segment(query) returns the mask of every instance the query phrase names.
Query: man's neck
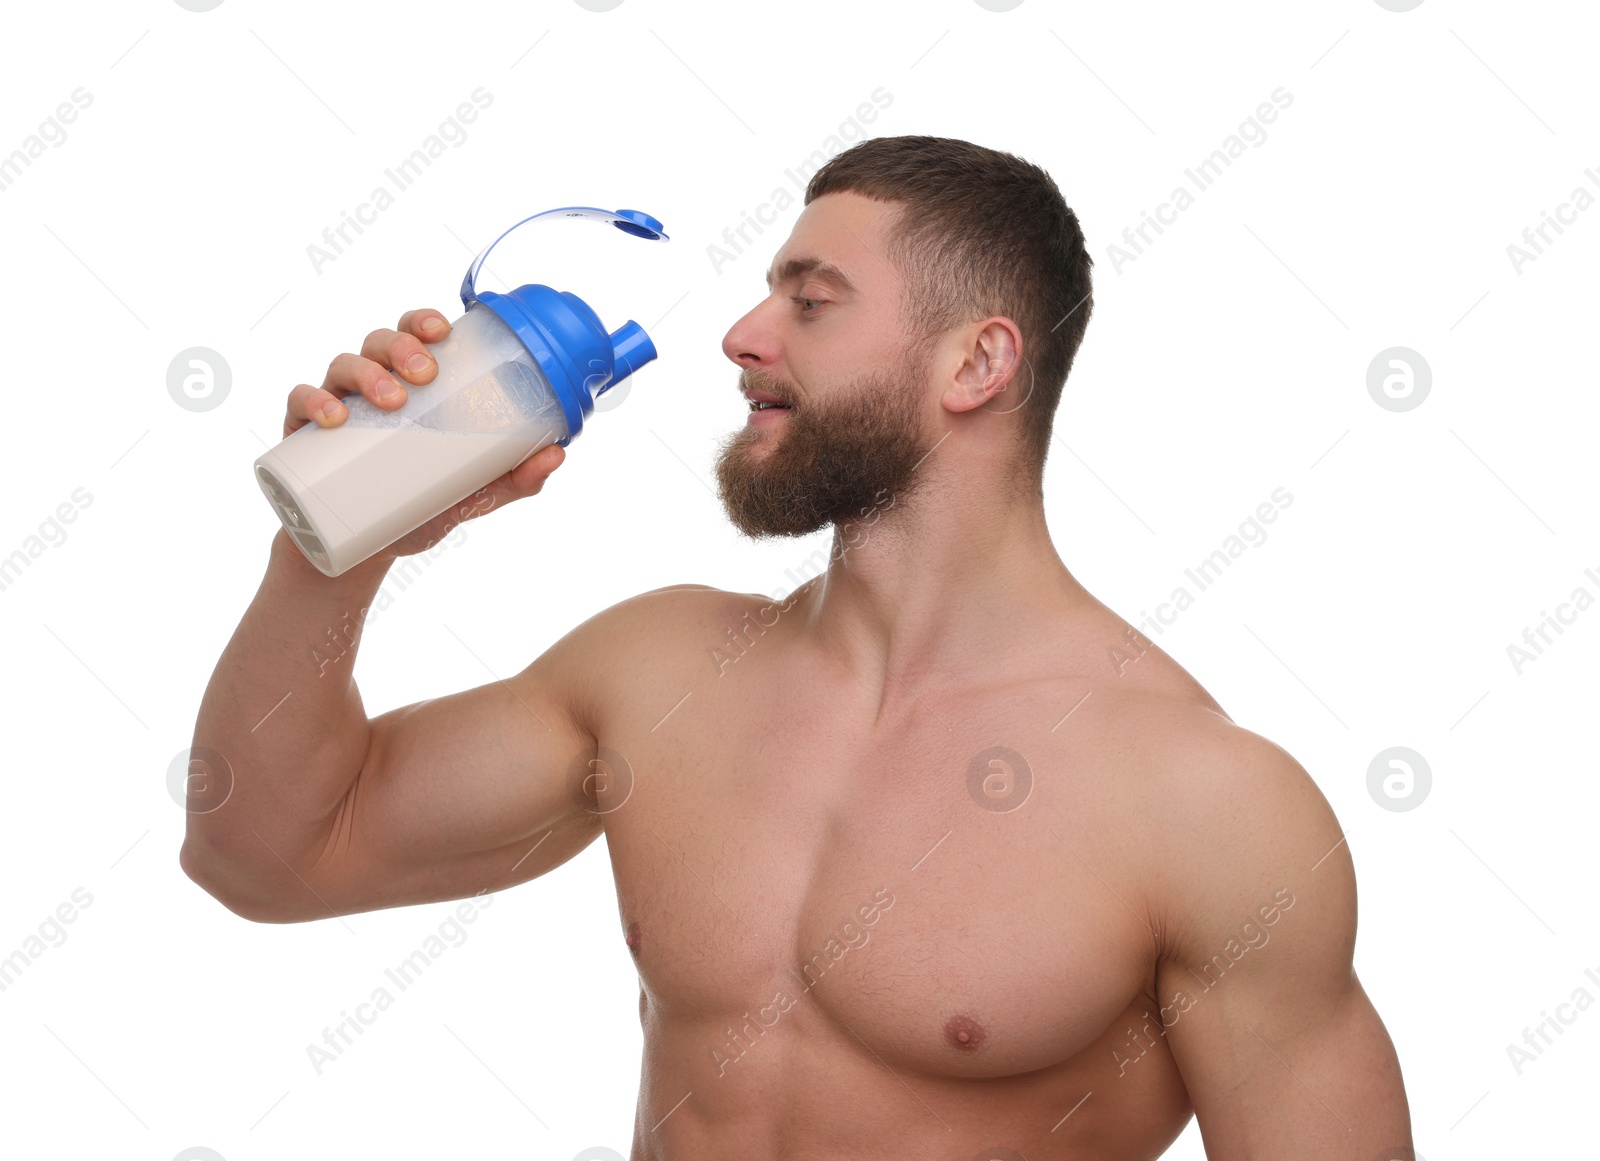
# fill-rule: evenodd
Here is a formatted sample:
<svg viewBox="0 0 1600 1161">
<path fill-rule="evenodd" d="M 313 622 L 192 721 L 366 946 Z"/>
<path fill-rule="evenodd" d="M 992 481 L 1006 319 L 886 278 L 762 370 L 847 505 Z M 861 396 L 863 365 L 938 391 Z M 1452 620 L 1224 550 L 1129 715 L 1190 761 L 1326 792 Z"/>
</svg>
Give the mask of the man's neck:
<svg viewBox="0 0 1600 1161">
<path fill-rule="evenodd" d="M 829 568 L 799 595 L 806 636 L 848 669 L 882 681 L 884 698 L 915 687 L 920 680 L 1005 673 L 1016 666 L 1018 644 L 1039 639 L 1044 624 L 1076 609 L 1103 608 L 1069 573 L 1050 540 L 1040 496 L 1024 494 L 962 495 L 945 486 L 935 495 L 918 491 L 911 503 L 871 512 L 851 525 L 836 526 Z"/>
</svg>

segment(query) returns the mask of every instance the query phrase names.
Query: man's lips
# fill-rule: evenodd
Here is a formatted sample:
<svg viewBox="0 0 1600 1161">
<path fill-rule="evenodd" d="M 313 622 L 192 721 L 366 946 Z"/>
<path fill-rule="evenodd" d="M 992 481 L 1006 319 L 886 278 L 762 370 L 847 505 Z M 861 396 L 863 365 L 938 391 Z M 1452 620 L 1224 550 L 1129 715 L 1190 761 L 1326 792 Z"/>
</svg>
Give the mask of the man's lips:
<svg viewBox="0 0 1600 1161">
<path fill-rule="evenodd" d="M 771 393 L 758 390 L 752 390 L 744 392 L 749 404 L 750 410 L 747 424 L 761 426 L 777 422 L 779 417 L 787 415 L 791 409 L 791 405 Z"/>
<path fill-rule="evenodd" d="M 789 406 L 788 402 L 770 393 L 758 390 L 749 390 L 743 393 L 747 399 L 751 402 L 752 406 L 757 403 L 771 403 Z"/>
<path fill-rule="evenodd" d="M 765 425 L 772 422 L 776 422 L 778 417 L 787 415 L 793 405 L 770 392 L 757 389 L 751 389 L 743 392 L 749 403 L 750 409 L 748 423 L 752 425 Z"/>
</svg>

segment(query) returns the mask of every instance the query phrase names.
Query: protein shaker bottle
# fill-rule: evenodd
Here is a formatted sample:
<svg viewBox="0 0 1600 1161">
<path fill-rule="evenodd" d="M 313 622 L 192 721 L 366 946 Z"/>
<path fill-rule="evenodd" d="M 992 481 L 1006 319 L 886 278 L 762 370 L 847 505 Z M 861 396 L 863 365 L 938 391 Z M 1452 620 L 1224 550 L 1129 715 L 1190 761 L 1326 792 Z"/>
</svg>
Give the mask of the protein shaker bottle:
<svg viewBox="0 0 1600 1161">
<path fill-rule="evenodd" d="M 435 379 L 424 385 L 404 384 L 409 396 L 401 407 L 386 412 L 358 393 L 342 399 L 349 412 L 341 425 L 325 429 L 312 422 L 297 430 L 254 461 L 254 475 L 292 540 L 319 570 L 330 577 L 342 574 L 513 468 L 551 442 L 565 446 L 580 432 L 596 398 L 658 355 L 647 333 L 632 319 L 610 334 L 590 307 L 574 294 L 531 283 L 506 294 L 475 291 L 476 277 L 490 251 L 511 231 L 528 222 L 560 217 L 603 222 L 645 240 L 667 241 L 661 222 L 639 211 L 565 207 L 530 216 L 504 232 L 470 264 L 460 291 L 466 314 L 454 321 L 447 339 L 428 346 L 439 367 Z"/>
</svg>

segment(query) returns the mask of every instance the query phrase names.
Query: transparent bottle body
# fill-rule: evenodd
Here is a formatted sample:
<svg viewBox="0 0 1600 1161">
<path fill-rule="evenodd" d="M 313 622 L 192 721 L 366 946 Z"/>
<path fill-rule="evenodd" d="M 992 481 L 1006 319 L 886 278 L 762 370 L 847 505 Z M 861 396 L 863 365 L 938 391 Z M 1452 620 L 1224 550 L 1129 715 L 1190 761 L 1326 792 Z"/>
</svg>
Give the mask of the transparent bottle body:
<svg viewBox="0 0 1600 1161">
<path fill-rule="evenodd" d="M 567 436 L 566 417 L 545 376 L 515 333 L 483 302 L 474 302 L 443 341 L 427 347 L 439 366 L 435 379 L 424 385 L 406 384 L 407 402 L 396 410 L 381 409 L 359 394 L 344 397 L 348 417 L 334 428 L 308 423 L 255 460 L 255 476 L 291 538 L 322 573 L 336 577 L 467 498 L 545 446 Z"/>
</svg>

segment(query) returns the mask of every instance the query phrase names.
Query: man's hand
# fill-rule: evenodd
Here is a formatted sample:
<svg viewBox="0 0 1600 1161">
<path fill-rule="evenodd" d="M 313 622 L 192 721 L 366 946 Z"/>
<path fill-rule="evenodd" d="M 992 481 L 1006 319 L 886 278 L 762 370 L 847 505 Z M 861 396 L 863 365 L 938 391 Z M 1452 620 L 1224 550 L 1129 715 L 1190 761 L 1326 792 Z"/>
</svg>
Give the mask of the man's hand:
<svg viewBox="0 0 1600 1161">
<path fill-rule="evenodd" d="M 1257 735 L 1231 725 L 1196 750 L 1187 782 L 1195 790 L 1174 806 L 1186 822 L 1167 872 L 1176 885 L 1157 979 L 1163 1029 L 1198 1118 L 1208 1157 L 1216 1161 L 1263 1157 L 1316 1161 L 1383 1161 L 1413 1158 L 1407 1100 L 1393 1043 L 1352 969 L 1357 904 L 1352 862 L 1336 818 L 1312 780 L 1291 756 Z"/>
<path fill-rule="evenodd" d="M 335 428 L 348 417 L 343 398 L 358 393 L 383 410 L 395 410 L 408 399 L 407 382 L 420 387 L 434 380 L 439 366 L 426 345 L 446 339 L 451 323 L 437 310 L 420 309 L 405 312 L 394 330 L 382 329 L 368 333 L 359 355 L 344 352 L 331 361 L 321 388 L 301 382 L 288 395 L 284 437 L 309 423 Z M 565 449 L 552 443 L 475 493 L 388 546 L 377 556 L 389 559 L 416 554 L 432 547 L 461 522 L 481 516 L 503 504 L 539 493 L 549 475 L 565 460 Z"/>
</svg>

